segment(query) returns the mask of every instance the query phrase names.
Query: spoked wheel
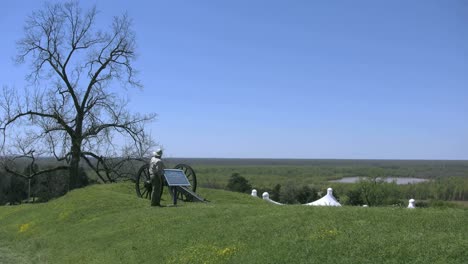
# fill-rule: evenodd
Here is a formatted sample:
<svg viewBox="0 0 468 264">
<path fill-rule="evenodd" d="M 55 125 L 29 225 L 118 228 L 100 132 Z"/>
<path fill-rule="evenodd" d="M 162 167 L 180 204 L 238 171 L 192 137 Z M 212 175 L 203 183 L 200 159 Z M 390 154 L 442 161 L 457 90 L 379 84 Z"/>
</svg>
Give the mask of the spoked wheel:
<svg viewBox="0 0 468 264">
<path fill-rule="evenodd" d="M 174 169 L 179 169 L 183 171 L 191 185 L 191 188 L 194 193 L 196 190 L 197 185 L 197 181 L 195 172 L 189 165 L 183 164 L 177 164 Z M 191 201 L 191 197 L 188 197 L 182 193 L 178 193 L 178 199 L 185 201 Z"/>
<path fill-rule="evenodd" d="M 136 190 L 137 196 L 146 199 L 151 199 L 152 186 L 151 184 L 149 170 L 149 164 L 144 164 L 139 170 L 136 179 Z"/>
</svg>

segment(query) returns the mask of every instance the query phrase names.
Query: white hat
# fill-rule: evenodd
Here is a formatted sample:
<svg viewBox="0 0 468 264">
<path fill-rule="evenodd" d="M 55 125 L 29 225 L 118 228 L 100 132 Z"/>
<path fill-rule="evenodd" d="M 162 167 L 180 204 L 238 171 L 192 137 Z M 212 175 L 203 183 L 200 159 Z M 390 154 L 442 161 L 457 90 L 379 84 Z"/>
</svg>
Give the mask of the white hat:
<svg viewBox="0 0 468 264">
<path fill-rule="evenodd" d="M 158 149 L 157 151 L 153 152 L 153 156 L 162 156 L 162 152 L 163 153 L 162 149 Z"/>
</svg>

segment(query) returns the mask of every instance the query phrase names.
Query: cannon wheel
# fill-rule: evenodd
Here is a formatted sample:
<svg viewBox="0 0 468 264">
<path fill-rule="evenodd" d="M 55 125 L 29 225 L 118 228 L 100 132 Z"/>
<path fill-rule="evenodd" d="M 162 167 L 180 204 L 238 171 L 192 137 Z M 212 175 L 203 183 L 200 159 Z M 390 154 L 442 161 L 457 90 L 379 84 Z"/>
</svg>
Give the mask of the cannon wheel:
<svg viewBox="0 0 468 264">
<path fill-rule="evenodd" d="M 196 190 L 197 184 L 197 180 L 195 172 L 189 165 L 183 164 L 177 164 L 174 169 L 179 169 L 183 171 L 191 185 L 192 191 L 195 192 Z M 192 197 L 189 197 L 184 194 L 179 192 L 178 194 L 178 198 L 179 200 L 188 201 L 192 201 Z"/>
<path fill-rule="evenodd" d="M 139 170 L 137 175 L 135 184 L 137 196 L 146 199 L 151 199 L 151 195 L 152 187 L 150 180 L 149 168 L 149 164 L 144 164 Z M 183 171 L 190 183 L 192 188 L 192 192 L 196 192 L 197 182 L 195 171 L 188 165 L 184 164 L 179 164 L 175 166 L 175 169 L 179 169 Z M 185 201 L 191 201 L 190 197 L 186 197 L 183 193 L 178 193 L 178 199 Z M 163 188 L 168 185 L 164 179 Z"/>
<path fill-rule="evenodd" d="M 137 196 L 139 197 L 147 199 L 151 199 L 152 186 L 150 180 L 149 168 L 149 164 L 144 164 L 139 170 L 136 179 L 135 185 Z"/>
<path fill-rule="evenodd" d="M 197 184 L 197 180 L 195 172 L 189 165 L 183 164 L 179 164 L 175 166 L 174 169 L 179 169 L 183 171 L 190 183 L 192 188 L 192 191 L 195 192 L 196 190 Z"/>
</svg>

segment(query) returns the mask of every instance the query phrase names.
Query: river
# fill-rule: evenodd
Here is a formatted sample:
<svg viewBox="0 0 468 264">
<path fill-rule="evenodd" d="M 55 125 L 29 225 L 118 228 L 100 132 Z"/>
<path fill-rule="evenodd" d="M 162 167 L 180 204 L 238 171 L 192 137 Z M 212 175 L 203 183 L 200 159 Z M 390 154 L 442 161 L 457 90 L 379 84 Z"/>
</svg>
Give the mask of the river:
<svg viewBox="0 0 468 264">
<path fill-rule="evenodd" d="M 398 184 L 400 185 L 407 184 L 411 184 L 425 182 L 429 180 L 427 179 L 416 178 L 406 177 L 387 177 L 386 176 L 385 181 L 390 183 L 394 181 Z M 329 182 L 349 183 L 354 183 L 358 182 L 361 178 L 365 178 L 363 177 L 344 177 L 344 178 L 337 180 L 333 180 Z"/>
</svg>

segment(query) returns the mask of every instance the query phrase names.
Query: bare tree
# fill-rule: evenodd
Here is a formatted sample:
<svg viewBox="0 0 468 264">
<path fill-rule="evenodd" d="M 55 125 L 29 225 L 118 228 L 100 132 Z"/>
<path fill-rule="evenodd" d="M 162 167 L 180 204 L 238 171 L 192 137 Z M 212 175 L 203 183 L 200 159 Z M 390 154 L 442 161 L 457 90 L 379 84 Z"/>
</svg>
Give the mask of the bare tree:
<svg viewBox="0 0 468 264">
<path fill-rule="evenodd" d="M 144 129 L 145 125 L 155 119 L 155 114 L 132 114 L 127 110 L 128 102 L 119 92 L 126 91 L 127 87 L 141 87 L 140 82 L 136 79 L 133 64 L 135 57 L 135 35 L 129 18 L 126 14 L 114 18 L 110 27 L 106 32 L 96 29 L 96 7 L 83 11 L 75 1 L 66 3 L 46 4 L 43 9 L 33 12 L 25 22 L 24 37 L 17 42 L 18 53 L 16 59 L 18 63 L 30 62 L 31 69 L 27 76 L 30 85 L 23 92 L 10 87 L 3 87 L 0 103 L 0 129 L 3 137 L 2 148 L 7 150 L 9 142 L 29 141 L 29 149 L 24 153 L 30 153 L 37 148 L 41 148 L 44 155 L 54 156 L 58 161 L 67 161 L 69 173 L 69 189 L 78 188 L 79 166 L 82 159 L 94 168 L 103 181 L 113 180 L 106 171 L 105 157 L 129 156 L 142 157 L 154 143 Z M 125 142 L 123 146 L 115 142 Z"/>
</svg>

